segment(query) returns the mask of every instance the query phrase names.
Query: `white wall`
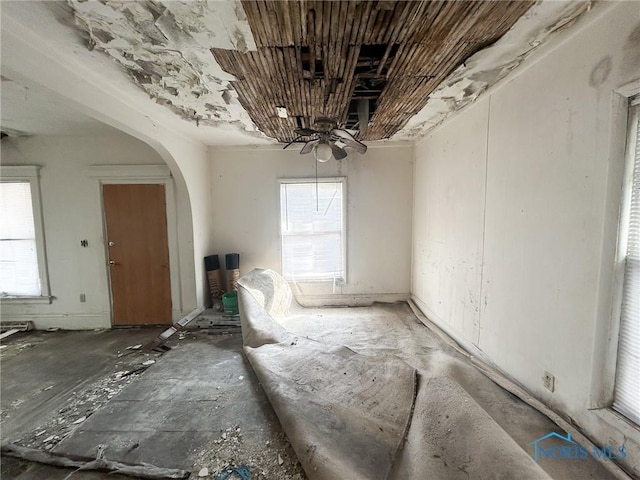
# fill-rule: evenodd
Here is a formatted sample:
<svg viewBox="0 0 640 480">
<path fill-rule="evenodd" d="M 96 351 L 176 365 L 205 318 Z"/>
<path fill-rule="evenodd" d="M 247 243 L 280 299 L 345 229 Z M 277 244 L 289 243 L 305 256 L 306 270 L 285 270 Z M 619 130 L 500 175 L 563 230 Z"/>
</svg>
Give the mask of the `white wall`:
<svg viewBox="0 0 640 480">
<path fill-rule="evenodd" d="M 180 257 L 182 310 L 187 311 L 207 303 L 207 289 L 203 258 L 210 250 L 211 225 L 209 212 L 210 190 L 208 183 L 210 169 L 205 145 L 184 135 L 183 123 L 169 109 L 149 101 L 148 96 L 132 84 L 110 60 L 98 52 L 90 52 L 80 44 L 74 32 L 58 22 L 48 21 L 46 16 L 29 14 L 19 18 L 14 15 L 30 9 L 8 9 L 1 2 L 2 12 L 2 74 L 27 87 L 34 85 L 47 88 L 65 100 L 73 108 L 150 145 L 170 168 L 175 182 L 178 201 L 184 205 L 183 214 L 178 216 L 178 227 L 181 233 L 189 237 L 190 253 Z"/>
<path fill-rule="evenodd" d="M 51 304 L 16 304 L 9 301 L 2 302 L 2 318 L 6 321 L 32 320 L 37 328 L 58 327 L 73 329 L 107 327 L 111 326 L 109 288 L 106 263 L 100 187 L 97 179 L 90 176 L 89 165 L 165 165 L 162 159 L 152 148 L 129 135 L 118 133 L 114 130 L 114 134 L 89 136 L 41 136 L 4 139 L 1 145 L 2 165 L 40 165 L 40 183 L 49 280 L 51 293 L 54 298 Z M 179 270 L 170 272 L 179 292 L 184 288 L 192 288 L 193 276 L 187 267 L 188 262 L 178 260 L 192 257 L 191 236 L 179 231 L 176 224 L 168 226 L 177 235 L 178 251 L 173 253 L 172 265 Z M 188 217 L 190 212 L 184 185 L 174 185 L 177 200 L 175 205 L 168 205 L 169 210 L 173 209 L 178 218 Z M 174 318 L 182 313 L 182 300 L 179 295 L 173 299 Z M 89 247 L 81 247 L 80 242 L 83 238 L 88 240 Z M 80 303 L 80 293 L 86 294 L 86 303 Z M 187 286 L 182 285 L 187 278 Z"/>
<path fill-rule="evenodd" d="M 412 292 L 424 312 L 468 348 L 491 361 L 549 405 L 573 419 L 600 443 L 627 443 L 630 452 L 625 465 L 640 474 L 640 431 L 605 411 L 588 411 L 610 400 L 613 365 L 610 361 L 611 318 L 618 205 L 621 198 L 624 123 L 615 89 L 640 78 L 640 4 L 634 1 L 597 6 L 574 27 L 534 57 L 504 84 L 427 136 L 416 148 Z M 542 377 L 545 370 L 556 376 L 555 393 L 543 389 Z"/>
<path fill-rule="evenodd" d="M 320 288 L 307 284 L 294 286 L 294 292 L 300 302 L 308 304 L 358 304 L 376 300 L 390 301 L 408 297 L 410 282 L 410 266 L 413 148 L 406 145 L 371 146 L 363 157 L 352 151 L 343 162 L 332 161 L 319 165 L 319 176 L 347 176 L 347 284 L 333 291 L 329 285 Z M 312 155 L 299 155 L 299 149 L 283 150 L 279 148 L 258 147 L 253 149 L 211 149 L 212 175 L 211 186 L 213 195 L 212 216 L 214 227 L 212 253 L 224 254 L 234 252 L 240 253 L 241 274 L 255 268 L 268 268 L 280 271 L 280 258 L 278 186 L 278 178 L 312 178 L 316 174 Z"/>
</svg>

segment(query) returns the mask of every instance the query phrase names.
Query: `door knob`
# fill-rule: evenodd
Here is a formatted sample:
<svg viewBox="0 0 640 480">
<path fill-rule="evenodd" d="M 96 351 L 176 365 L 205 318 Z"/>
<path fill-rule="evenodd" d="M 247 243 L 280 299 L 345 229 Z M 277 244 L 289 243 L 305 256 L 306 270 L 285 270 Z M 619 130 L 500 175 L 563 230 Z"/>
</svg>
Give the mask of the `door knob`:
<svg viewBox="0 0 640 480">
<path fill-rule="evenodd" d="M 108 244 L 109 247 L 111 247 L 115 246 L 115 242 L 111 241 L 109 241 Z"/>
<path fill-rule="evenodd" d="M 109 263 L 110 266 L 115 266 L 116 264 L 116 262 L 112 260 L 110 260 Z"/>
</svg>

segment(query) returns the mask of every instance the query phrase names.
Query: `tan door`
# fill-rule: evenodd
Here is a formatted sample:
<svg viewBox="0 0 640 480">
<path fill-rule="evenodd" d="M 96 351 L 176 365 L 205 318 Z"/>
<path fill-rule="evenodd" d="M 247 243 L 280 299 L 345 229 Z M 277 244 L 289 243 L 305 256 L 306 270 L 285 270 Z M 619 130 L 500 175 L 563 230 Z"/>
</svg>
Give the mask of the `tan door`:
<svg viewBox="0 0 640 480">
<path fill-rule="evenodd" d="M 107 243 L 114 325 L 143 325 L 170 324 L 172 311 L 170 279 L 165 196 L 165 185 L 149 184 L 112 184 L 103 186 L 103 201 L 106 220 Z"/>
</svg>

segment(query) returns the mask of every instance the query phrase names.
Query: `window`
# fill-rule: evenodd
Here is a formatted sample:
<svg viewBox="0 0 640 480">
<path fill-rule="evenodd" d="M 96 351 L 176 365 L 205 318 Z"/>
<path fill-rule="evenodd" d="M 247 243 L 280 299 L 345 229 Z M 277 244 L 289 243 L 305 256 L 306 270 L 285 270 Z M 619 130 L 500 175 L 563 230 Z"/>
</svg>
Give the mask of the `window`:
<svg viewBox="0 0 640 480">
<path fill-rule="evenodd" d="M 613 408 L 640 426 L 640 97 L 636 96 L 631 102 L 628 147 L 629 168 L 626 185 L 626 199 L 624 203 L 621 225 L 621 258 L 624 262 L 624 274 L 617 361 Z"/>
<path fill-rule="evenodd" d="M 44 245 L 42 228 L 37 167 L 1 167 L 0 173 L 0 296 L 6 299 L 48 299 L 49 294 L 44 256 Z"/>
<path fill-rule="evenodd" d="M 345 215 L 344 202 L 345 178 L 324 178 L 316 180 L 304 179 L 297 180 L 285 179 L 280 181 L 282 271 L 284 278 L 290 281 L 325 281 L 342 282 L 346 281 L 345 263 Z"/>
</svg>

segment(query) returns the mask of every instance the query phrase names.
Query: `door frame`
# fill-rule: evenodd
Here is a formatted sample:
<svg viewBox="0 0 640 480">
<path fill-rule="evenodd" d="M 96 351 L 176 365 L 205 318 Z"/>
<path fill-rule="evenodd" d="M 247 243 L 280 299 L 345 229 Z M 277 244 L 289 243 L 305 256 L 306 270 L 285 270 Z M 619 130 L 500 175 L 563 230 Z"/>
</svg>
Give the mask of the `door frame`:
<svg viewBox="0 0 640 480">
<path fill-rule="evenodd" d="M 101 165 L 89 167 L 88 176 L 96 180 L 96 188 L 99 200 L 102 227 L 101 240 L 103 247 L 101 251 L 105 279 L 106 277 L 109 302 L 109 319 L 113 328 L 113 298 L 111 288 L 110 270 L 108 267 L 109 255 L 106 241 L 107 237 L 106 220 L 102 186 L 108 184 L 159 184 L 164 185 L 165 193 L 165 207 L 167 219 L 167 235 L 169 255 L 170 285 L 172 308 L 171 316 L 173 323 L 180 319 L 182 311 L 182 301 L 180 293 L 180 272 L 177 210 L 174 182 L 169 167 L 165 165 Z"/>
</svg>

